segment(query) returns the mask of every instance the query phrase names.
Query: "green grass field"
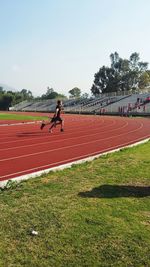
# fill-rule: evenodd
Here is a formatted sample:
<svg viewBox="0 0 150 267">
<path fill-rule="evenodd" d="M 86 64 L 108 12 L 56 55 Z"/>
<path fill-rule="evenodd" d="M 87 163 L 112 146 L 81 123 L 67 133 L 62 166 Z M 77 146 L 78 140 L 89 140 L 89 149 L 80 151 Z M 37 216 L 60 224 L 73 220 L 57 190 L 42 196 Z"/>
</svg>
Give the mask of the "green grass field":
<svg viewBox="0 0 150 267">
<path fill-rule="evenodd" d="M 46 115 L 45 117 L 41 116 L 33 116 L 21 114 L 14 114 L 4 113 L 0 113 L 0 120 L 18 120 L 18 121 L 22 120 L 20 121 L 25 120 L 29 120 L 33 121 L 47 119 Z"/>
<path fill-rule="evenodd" d="M 56 172 L 51 172 L 49 175 L 23 182 L 9 189 L 1 191 L 0 198 L 0 266 L 3 267 L 33 267 L 82 266 L 91 267 L 95 266 L 106 267 L 135 267 L 150 266 L 150 142 L 133 148 L 124 149 L 119 152 L 100 157 L 92 162 L 86 163 L 82 165 L 75 165 L 71 168 Z M 32 230 L 39 231 L 37 236 L 31 235 Z"/>
</svg>

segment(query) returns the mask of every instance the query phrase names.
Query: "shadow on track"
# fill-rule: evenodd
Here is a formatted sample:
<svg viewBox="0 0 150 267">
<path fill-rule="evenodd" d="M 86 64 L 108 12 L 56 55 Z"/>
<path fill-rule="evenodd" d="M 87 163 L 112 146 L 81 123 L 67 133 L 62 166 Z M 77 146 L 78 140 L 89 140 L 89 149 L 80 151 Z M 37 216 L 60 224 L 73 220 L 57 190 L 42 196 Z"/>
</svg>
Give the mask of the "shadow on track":
<svg viewBox="0 0 150 267">
<path fill-rule="evenodd" d="M 135 197 L 140 198 L 150 196 L 150 186 L 139 186 L 121 185 L 101 185 L 101 186 L 94 188 L 91 191 L 81 192 L 78 194 L 80 197 L 87 198 L 109 198 L 126 197 Z"/>
<path fill-rule="evenodd" d="M 21 133 L 17 133 L 16 136 L 19 137 L 23 137 L 27 136 L 25 137 L 32 136 L 42 136 L 42 137 L 46 135 L 46 136 L 51 135 L 49 133 L 37 132 L 23 132 Z"/>
</svg>

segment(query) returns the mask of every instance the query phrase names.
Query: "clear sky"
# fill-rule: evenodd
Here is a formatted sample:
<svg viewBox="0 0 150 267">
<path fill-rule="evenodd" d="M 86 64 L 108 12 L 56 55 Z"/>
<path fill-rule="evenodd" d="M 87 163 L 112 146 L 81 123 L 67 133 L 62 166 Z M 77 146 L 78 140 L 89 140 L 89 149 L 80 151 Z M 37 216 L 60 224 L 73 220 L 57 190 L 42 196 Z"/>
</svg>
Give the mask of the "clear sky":
<svg viewBox="0 0 150 267">
<path fill-rule="evenodd" d="M 109 55 L 113 52 L 117 51 L 122 58 L 129 58 L 132 52 L 139 52 L 141 61 L 146 61 L 150 63 L 150 0 L 0 0 L 0 82 L 8 85 L 20 90 L 24 88 L 30 90 L 36 96 L 46 92 L 47 86 L 53 87 L 59 93 L 67 94 L 70 89 L 77 87 L 83 92 L 89 93 L 94 79 L 94 75 L 102 65 L 110 65 Z"/>
</svg>

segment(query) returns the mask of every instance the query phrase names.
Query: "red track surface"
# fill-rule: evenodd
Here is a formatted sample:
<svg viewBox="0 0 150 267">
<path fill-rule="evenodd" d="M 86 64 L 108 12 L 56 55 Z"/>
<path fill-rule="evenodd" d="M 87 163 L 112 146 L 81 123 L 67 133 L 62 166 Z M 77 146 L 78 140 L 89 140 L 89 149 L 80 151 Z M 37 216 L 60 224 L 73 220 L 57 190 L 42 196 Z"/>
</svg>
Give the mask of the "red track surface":
<svg viewBox="0 0 150 267">
<path fill-rule="evenodd" d="M 48 127 L 45 127 L 41 132 L 39 123 L 16 125 L 0 126 L 0 181 L 6 180 L 27 174 L 57 166 L 71 162 L 108 151 L 131 144 L 150 137 L 150 120 L 143 118 L 128 118 L 100 116 L 93 116 L 65 115 L 65 132 L 60 132 L 60 127 L 55 128 L 52 134 L 48 133 Z"/>
</svg>

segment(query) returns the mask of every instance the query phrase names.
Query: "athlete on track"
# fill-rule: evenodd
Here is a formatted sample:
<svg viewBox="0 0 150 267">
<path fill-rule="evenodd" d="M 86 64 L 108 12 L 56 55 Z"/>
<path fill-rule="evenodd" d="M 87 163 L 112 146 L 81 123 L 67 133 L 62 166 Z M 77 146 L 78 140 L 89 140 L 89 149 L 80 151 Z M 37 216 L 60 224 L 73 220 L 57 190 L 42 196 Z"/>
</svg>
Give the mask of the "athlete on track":
<svg viewBox="0 0 150 267">
<path fill-rule="evenodd" d="M 52 128 L 59 124 L 61 125 L 61 127 L 60 131 L 62 132 L 64 131 L 63 126 L 64 126 L 64 122 L 62 118 L 61 117 L 62 105 L 62 101 L 58 100 L 57 103 L 54 116 L 53 117 L 50 122 L 46 123 L 43 121 L 40 127 L 41 131 L 46 125 L 50 124 L 51 125 L 49 129 L 49 132 L 53 133 L 52 132 Z"/>
</svg>

